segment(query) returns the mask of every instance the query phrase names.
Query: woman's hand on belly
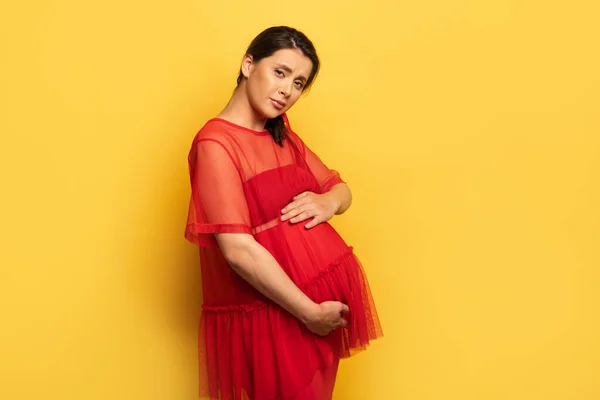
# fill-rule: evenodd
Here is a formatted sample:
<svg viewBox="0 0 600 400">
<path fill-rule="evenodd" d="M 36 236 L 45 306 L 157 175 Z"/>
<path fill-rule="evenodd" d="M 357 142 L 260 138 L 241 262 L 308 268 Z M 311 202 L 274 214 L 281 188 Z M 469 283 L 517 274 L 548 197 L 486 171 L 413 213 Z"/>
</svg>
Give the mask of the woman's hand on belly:
<svg viewBox="0 0 600 400">
<path fill-rule="evenodd" d="M 340 302 L 334 301 L 327 301 L 320 304 L 316 313 L 311 316 L 305 324 L 310 331 L 320 336 L 325 336 L 337 328 L 346 326 L 349 322 L 341 315 L 349 312 L 348 306 Z"/>
<path fill-rule="evenodd" d="M 336 213 L 340 206 L 336 198 L 327 194 L 318 194 L 311 192 L 303 192 L 293 198 L 292 202 L 282 209 L 282 215 L 281 220 L 285 221 L 289 220 L 291 224 L 305 221 L 311 218 L 313 219 L 304 226 L 309 229 L 319 224 L 330 220 Z"/>
</svg>

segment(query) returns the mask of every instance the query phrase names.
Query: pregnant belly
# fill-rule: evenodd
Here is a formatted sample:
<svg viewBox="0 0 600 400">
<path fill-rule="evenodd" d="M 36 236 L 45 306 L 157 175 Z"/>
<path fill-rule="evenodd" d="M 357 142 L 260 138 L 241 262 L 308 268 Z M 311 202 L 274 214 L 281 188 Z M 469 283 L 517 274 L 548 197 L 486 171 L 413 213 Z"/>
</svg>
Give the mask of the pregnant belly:
<svg viewBox="0 0 600 400">
<path fill-rule="evenodd" d="M 284 222 L 274 220 L 255 228 L 255 239 L 271 253 L 294 282 L 301 286 L 308 283 L 328 268 L 344 254 L 350 251 L 349 247 L 331 225 L 327 223 L 322 223 L 310 229 L 304 227 L 308 221 L 292 224 L 288 221 Z"/>
</svg>

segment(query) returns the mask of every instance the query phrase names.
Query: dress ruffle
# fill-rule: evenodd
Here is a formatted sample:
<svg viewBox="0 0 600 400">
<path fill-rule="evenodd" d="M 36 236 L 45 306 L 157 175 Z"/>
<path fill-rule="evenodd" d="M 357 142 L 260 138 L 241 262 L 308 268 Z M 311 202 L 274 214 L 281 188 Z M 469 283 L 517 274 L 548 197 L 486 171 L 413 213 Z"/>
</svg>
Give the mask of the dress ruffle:
<svg viewBox="0 0 600 400">
<path fill-rule="evenodd" d="M 300 287 L 316 303 L 334 300 L 341 301 L 349 306 L 350 312 L 344 316 L 349 322 L 346 327 L 340 328 L 325 337 L 315 335 L 279 306 L 267 300 L 261 300 L 246 304 L 214 306 L 203 306 L 200 330 L 200 347 L 201 357 L 205 357 L 207 370 L 203 376 L 212 377 L 201 384 L 201 396 L 207 396 L 212 399 L 235 399 L 270 400 L 291 398 L 310 382 L 317 371 L 327 367 L 337 358 L 346 358 L 366 348 L 371 340 L 383 336 L 365 274 L 359 261 L 354 254 L 352 247 L 348 247 L 339 257 L 312 279 Z"/>
</svg>

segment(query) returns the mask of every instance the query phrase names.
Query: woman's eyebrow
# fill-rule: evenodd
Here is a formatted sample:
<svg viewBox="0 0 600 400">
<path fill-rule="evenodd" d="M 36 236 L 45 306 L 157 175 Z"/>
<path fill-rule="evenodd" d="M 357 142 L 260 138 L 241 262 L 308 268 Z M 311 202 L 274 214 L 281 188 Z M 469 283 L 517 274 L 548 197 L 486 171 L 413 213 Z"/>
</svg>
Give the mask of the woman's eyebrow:
<svg viewBox="0 0 600 400">
<path fill-rule="evenodd" d="M 291 68 L 284 64 L 277 64 L 278 67 L 284 70 L 289 73 L 291 73 L 293 72 Z M 299 76 L 298 79 L 300 79 L 304 81 L 308 81 L 307 80 L 304 76 Z"/>
</svg>

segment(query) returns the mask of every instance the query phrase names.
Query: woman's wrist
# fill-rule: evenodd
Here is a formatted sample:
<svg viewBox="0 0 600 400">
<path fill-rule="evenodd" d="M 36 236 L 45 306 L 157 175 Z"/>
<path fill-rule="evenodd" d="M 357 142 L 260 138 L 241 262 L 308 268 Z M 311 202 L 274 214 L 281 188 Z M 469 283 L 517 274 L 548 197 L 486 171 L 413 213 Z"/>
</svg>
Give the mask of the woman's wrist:
<svg viewBox="0 0 600 400">
<path fill-rule="evenodd" d="M 339 215 L 346 211 L 349 207 L 352 201 L 352 194 L 346 183 L 340 183 L 333 186 L 328 192 L 324 193 L 331 202 L 333 208 L 334 206 L 334 215 Z"/>
<path fill-rule="evenodd" d="M 342 203 L 340 199 L 336 196 L 335 192 L 331 191 L 330 191 L 323 194 L 327 200 L 328 200 L 331 205 L 332 209 L 332 212 L 334 215 L 337 214 L 340 208 Z"/>
<path fill-rule="evenodd" d="M 306 305 L 303 309 L 299 311 L 299 315 L 297 317 L 304 325 L 315 320 L 319 314 L 320 310 L 320 306 L 316 303 L 309 299 Z"/>
</svg>

